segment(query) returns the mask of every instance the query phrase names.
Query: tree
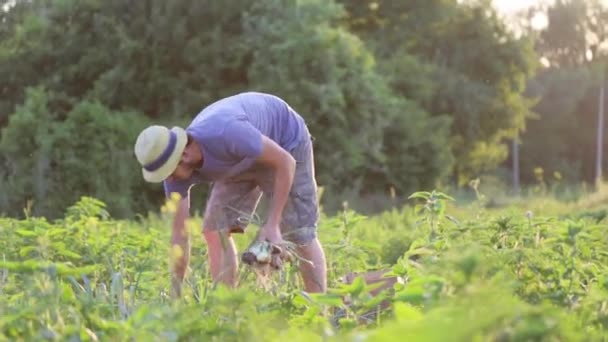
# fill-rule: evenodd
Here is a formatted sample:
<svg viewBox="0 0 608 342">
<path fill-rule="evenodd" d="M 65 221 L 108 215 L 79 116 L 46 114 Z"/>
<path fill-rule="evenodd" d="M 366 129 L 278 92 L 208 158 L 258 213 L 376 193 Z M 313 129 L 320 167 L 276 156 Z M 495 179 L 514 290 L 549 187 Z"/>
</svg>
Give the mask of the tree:
<svg viewBox="0 0 608 342">
<path fill-rule="evenodd" d="M 41 183 L 43 187 L 25 188 L 18 202 L 4 203 L 13 213 L 20 210 L 26 197 L 37 198 L 40 212 L 57 212 L 69 194 L 51 187 L 66 183 L 77 190 L 113 199 L 109 202 L 143 196 L 141 209 L 164 198 L 161 187 L 148 186 L 142 196 L 135 192 L 142 177 L 138 168 L 114 169 L 106 151 L 129 151 L 137 133 L 134 127 L 141 127 L 140 113 L 156 123 L 185 126 L 206 105 L 220 97 L 247 90 L 267 90 L 282 96 L 307 119 L 316 138 L 319 183 L 334 190 L 385 191 L 389 185 L 406 191 L 420 184 L 431 185 L 449 169 L 451 155 L 447 149 L 447 120 L 439 115 L 433 118 L 415 102 L 396 96 L 377 66 L 368 46 L 341 25 L 342 11 L 334 2 L 316 0 L 290 1 L 185 1 L 68 0 L 56 1 L 33 0 L 19 3 L 9 12 L 10 24 L 3 29 L 7 37 L 0 42 L 0 79 L 5 80 L 0 113 L 11 113 L 11 119 L 3 133 L 13 137 L 26 133 L 25 126 L 35 123 L 37 114 L 48 121 L 49 139 L 45 144 L 35 139 L 28 150 L 45 156 L 50 148 L 62 165 L 40 162 L 49 173 L 71 177 Z M 9 188 L 26 184 L 11 177 L 33 165 L 14 149 L 12 139 L 6 138 L 7 163 L 10 167 Z M 97 126 L 110 130 L 116 145 L 85 144 L 80 138 L 70 141 L 70 134 L 79 134 L 78 126 L 93 135 Z M 91 164 L 107 173 L 121 172 L 122 186 L 116 189 L 103 177 L 97 182 L 89 179 Z M 401 162 L 390 157 L 406 153 L 411 157 Z M 126 162 L 127 153 L 116 152 L 119 160 Z M 50 204 L 56 195 L 59 200 L 57 206 Z M 41 89 L 28 95 L 27 88 Z M 128 125 L 129 129 L 115 126 Z"/>
<path fill-rule="evenodd" d="M 133 158 L 132 146 L 133 138 L 148 122 L 139 114 L 132 112 L 113 112 L 97 102 L 82 101 L 66 114 L 63 121 L 54 120 L 58 113 L 50 109 L 54 95 L 41 87 L 27 89 L 25 104 L 19 105 L 4 129 L 0 143 L 0 152 L 5 158 L 1 179 L 0 198 L 1 210 L 15 216 L 19 215 L 20 210 L 29 206 L 33 215 L 41 215 L 50 218 L 61 216 L 65 208 L 75 202 L 82 196 L 93 196 L 107 203 L 112 213 L 119 217 L 130 216 L 160 203 L 156 201 L 150 204 L 150 191 L 143 187 L 140 168 Z"/>
<path fill-rule="evenodd" d="M 374 46 L 383 62 L 390 66 L 394 88 L 400 95 L 415 101 L 433 115 L 449 115 L 452 122 L 450 142 L 456 161 L 454 172 L 455 179 L 461 184 L 482 173 L 494 170 L 508 156 L 507 138 L 513 138 L 525 125 L 525 120 L 531 116 L 530 108 L 535 101 L 524 96 L 526 80 L 533 75 L 536 65 L 531 42 L 524 38 L 516 38 L 498 18 L 488 1 L 461 3 L 444 0 L 397 2 L 389 1 L 356 1 L 342 0 L 350 15 L 348 21 L 351 28 Z M 429 85 L 422 94 L 413 90 L 417 88 L 407 83 Z M 422 72 L 405 73 L 411 70 L 426 70 Z M 422 68 L 411 68 L 419 64 Z"/>
<path fill-rule="evenodd" d="M 325 1 L 314 0 L 294 2 L 269 0 L 258 2 L 246 18 L 246 32 L 254 53 L 248 76 L 256 88 L 280 94 L 307 119 L 313 134 L 317 135 L 318 167 L 321 171 L 319 179 L 322 184 L 333 190 L 351 189 L 356 193 L 385 192 L 391 186 L 403 191 L 414 191 L 417 186 L 431 186 L 436 181 L 443 178 L 451 166 L 451 156 L 445 148 L 448 124 L 444 117 L 431 118 L 413 102 L 396 97 L 386 81 L 377 70 L 374 57 L 361 40 L 336 24 L 342 16 L 341 8 Z"/>
<path fill-rule="evenodd" d="M 538 119 L 531 120 L 523 137 L 522 156 L 522 175 L 525 182 L 535 182 L 533 171 L 538 166 L 550 173 L 557 172 L 563 177 L 560 181 L 572 183 L 584 181 L 591 183 L 598 174 L 596 163 L 604 159 L 599 154 L 606 145 L 606 139 L 602 135 L 598 125 L 601 115 L 601 102 L 602 77 L 606 59 L 605 43 L 607 39 L 603 23 L 608 19 L 606 7 L 596 0 L 557 1 L 551 6 L 533 10 L 543 10 L 548 16 L 548 26 L 537 33 L 532 33 L 537 39 L 536 48 L 540 57 L 547 61 L 547 65 L 529 85 L 528 90 L 531 95 L 541 99 L 533 109 L 538 115 Z"/>
<path fill-rule="evenodd" d="M 233 93 L 247 86 L 246 59 L 249 53 L 241 37 L 241 9 L 248 6 L 247 2 L 234 0 L 219 2 L 161 1 L 90 0 L 36 1 L 19 3 L 6 15 L 9 19 L 7 39 L 0 41 L 0 77 L 4 81 L 0 113 L 11 113 L 17 104 L 24 100 L 24 88 L 41 85 L 63 98 L 61 105 L 67 108 L 75 104 L 74 99 L 98 99 L 112 110 L 133 109 L 144 112 L 147 116 L 169 121 L 189 118 L 206 104 L 221 96 Z"/>
<path fill-rule="evenodd" d="M 602 45 L 608 37 L 604 24 L 608 18 L 608 9 L 598 0 L 558 0 L 552 5 L 544 8 L 549 24 L 539 34 L 537 48 L 539 52 L 553 67 L 581 65 L 598 57 L 602 52 Z"/>
</svg>

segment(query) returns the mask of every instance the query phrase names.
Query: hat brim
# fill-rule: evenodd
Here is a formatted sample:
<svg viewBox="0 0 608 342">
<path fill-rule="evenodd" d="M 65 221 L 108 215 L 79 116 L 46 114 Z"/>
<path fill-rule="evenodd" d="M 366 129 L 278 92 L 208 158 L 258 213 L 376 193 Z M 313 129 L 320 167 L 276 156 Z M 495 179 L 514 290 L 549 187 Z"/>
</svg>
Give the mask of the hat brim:
<svg viewBox="0 0 608 342">
<path fill-rule="evenodd" d="M 176 146 L 173 152 L 165 164 L 158 169 L 152 172 L 146 170 L 142 167 L 142 173 L 144 178 L 147 182 L 154 183 L 159 183 L 163 181 L 173 173 L 178 165 L 188 140 L 186 131 L 179 127 L 174 127 L 170 130 L 176 134 Z"/>
</svg>

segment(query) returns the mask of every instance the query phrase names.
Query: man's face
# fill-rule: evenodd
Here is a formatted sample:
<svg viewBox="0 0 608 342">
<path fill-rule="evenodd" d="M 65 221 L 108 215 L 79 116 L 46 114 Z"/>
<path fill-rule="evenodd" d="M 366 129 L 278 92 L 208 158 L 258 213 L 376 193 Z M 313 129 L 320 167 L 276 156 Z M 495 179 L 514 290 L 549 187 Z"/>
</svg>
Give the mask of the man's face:
<svg viewBox="0 0 608 342">
<path fill-rule="evenodd" d="M 179 180 L 183 180 L 187 179 L 192 175 L 194 168 L 191 167 L 186 164 L 181 160 L 174 172 L 168 177 L 168 180 L 172 181 Z"/>
<path fill-rule="evenodd" d="M 189 141 L 184 150 L 182 154 L 181 159 L 175 170 L 168 178 L 168 180 L 184 180 L 189 178 L 192 174 L 195 169 L 201 166 L 202 157 L 197 145 L 193 141 Z"/>
</svg>

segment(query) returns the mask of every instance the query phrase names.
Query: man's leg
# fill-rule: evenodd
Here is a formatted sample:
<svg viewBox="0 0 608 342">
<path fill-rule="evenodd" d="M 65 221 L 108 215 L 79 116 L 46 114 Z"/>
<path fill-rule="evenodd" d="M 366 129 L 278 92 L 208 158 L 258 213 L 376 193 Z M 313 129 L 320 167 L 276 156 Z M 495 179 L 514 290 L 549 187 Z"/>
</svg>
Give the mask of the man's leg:
<svg viewBox="0 0 608 342">
<path fill-rule="evenodd" d="M 220 282 L 231 287 L 235 287 L 237 283 L 238 264 L 236 247 L 233 239 L 229 231 L 221 230 L 216 230 L 211 227 L 202 230 L 208 247 L 208 258 L 211 274 L 214 282 Z"/>
<path fill-rule="evenodd" d="M 298 245 L 297 252 L 303 258 L 312 262 L 312 266 L 306 262 L 300 261 L 300 271 L 304 284 L 304 290 L 311 293 L 316 292 L 326 292 L 327 284 L 326 267 L 326 258 L 321 244 L 317 236 L 317 225 L 319 217 L 319 211 L 317 193 L 317 186 L 315 177 L 314 156 L 312 145 L 312 141 L 308 140 L 296 148 L 292 153 L 296 161 L 296 168 L 292 188 L 283 214 L 282 227 L 283 238 Z"/>
<path fill-rule="evenodd" d="M 298 247 L 297 251 L 300 256 L 312 262 L 313 266 L 306 262 L 300 262 L 300 272 L 303 279 L 305 291 L 311 293 L 325 293 L 327 289 L 326 268 L 326 261 L 324 251 L 318 238 L 314 238 L 309 244 Z"/>
<path fill-rule="evenodd" d="M 240 182 L 216 183 L 213 187 L 206 208 L 203 220 L 203 235 L 207 244 L 209 265 L 211 274 L 214 281 L 223 283 L 231 287 L 237 286 L 238 264 L 238 258 L 236 246 L 231 234 L 244 232 L 259 201 L 262 192 L 251 182 L 242 181 Z"/>
</svg>

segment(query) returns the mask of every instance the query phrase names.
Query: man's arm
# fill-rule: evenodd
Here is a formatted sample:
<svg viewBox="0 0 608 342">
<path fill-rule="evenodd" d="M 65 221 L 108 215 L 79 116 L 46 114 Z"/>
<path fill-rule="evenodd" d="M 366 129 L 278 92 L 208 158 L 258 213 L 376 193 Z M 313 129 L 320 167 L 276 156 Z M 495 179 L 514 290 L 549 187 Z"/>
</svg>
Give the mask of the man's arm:
<svg viewBox="0 0 608 342">
<path fill-rule="evenodd" d="M 264 135 L 246 120 L 238 120 L 225 127 L 225 146 L 228 155 L 240 161 L 246 158 L 268 166 L 274 170 L 275 179 L 272 200 L 270 204 L 270 211 L 267 223 L 261 230 L 258 238 L 267 240 L 277 243 L 282 241 L 279 226 L 281 222 L 282 213 L 288 198 L 289 193 L 292 185 L 296 166 L 296 161 L 290 154 L 276 143 Z"/>
<path fill-rule="evenodd" d="M 189 263 L 190 249 L 188 233 L 185 224 L 185 222 L 189 215 L 189 199 L 187 197 L 179 200 L 174 217 L 171 242 L 171 258 L 172 268 L 171 272 L 172 294 L 174 298 L 181 296 L 181 285 L 184 279 L 185 273 Z"/>
<path fill-rule="evenodd" d="M 292 186 L 296 165 L 296 161 L 290 154 L 269 138 L 262 136 L 262 152 L 257 161 L 271 167 L 274 171 L 275 176 L 273 190 L 273 194 L 267 223 L 262 229 L 259 237 L 265 238 L 273 242 L 280 242 L 281 238 L 279 226 L 281 222 L 282 213 L 288 198 L 289 193 Z"/>
</svg>

